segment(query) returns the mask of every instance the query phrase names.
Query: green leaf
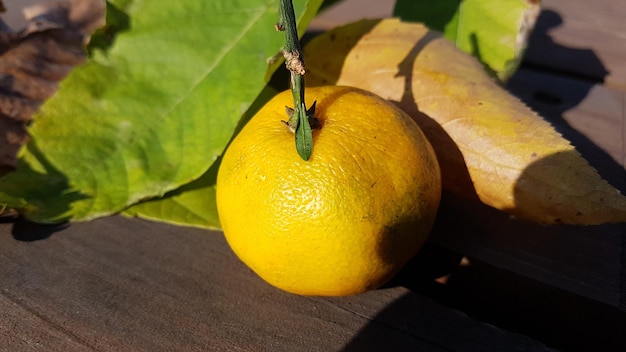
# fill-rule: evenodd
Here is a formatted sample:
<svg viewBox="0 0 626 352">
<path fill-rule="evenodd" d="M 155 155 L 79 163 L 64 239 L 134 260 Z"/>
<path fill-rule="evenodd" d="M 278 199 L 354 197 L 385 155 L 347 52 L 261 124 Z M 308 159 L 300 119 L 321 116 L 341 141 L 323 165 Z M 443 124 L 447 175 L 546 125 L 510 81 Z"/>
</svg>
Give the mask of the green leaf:
<svg viewBox="0 0 626 352">
<path fill-rule="evenodd" d="M 162 198 L 150 200 L 131 206 L 122 213 L 127 216 L 133 216 L 180 225 L 214 229 L 219 229 L 220 227 L 215 200 L 215 183 L 218 166 L 218 161 L 200 178 L 180 188 L 166 194 Z M 301 1 L 294 1 L 295 12 L 298 16 L 298 33 L 302 35 L 310 21 L 317 12 L 322 1 L 318 0 Z M 279 91 L 273 85 L 267 85 L 243 116 L 236 130 L 238 132 L 253 115 Z M 284 82 L 274 82 L 276 86 L 281 86 L 289 81 L 288 73 L 280 76 L 278 72 L 273 78 L 283 79 Z M 275 63 L 272 67 L 277 67 L 282 64 L 282 60 Z M 284 33 L 277 33 L 281 40 L 284 41 Z"/>
<path fill-rule="evenodd" d="M 198 179 L 166 194 L 163 198 L 143 202 L 132 206 L 124 211 L 123 215 L 134 217 L 139 217 L 151 220 L 163 221 L 177 225 L 182 225 L 212 229 L 221 229 L 217 211 L 216 202 L 215 187 L 220 158 L 209 168 L 209 170 Z"/>
<path fill-rule="evenodd" d="M 142 218 L 175 224 L 212 229 L 221 229 L 217 211 L 215 195 L 215 186 L 220 160 L 219 158 L 200 178 L 175 190 L 166 193 L 163 197 L 140 202 L 123 211 L 123 215 Z M 236 134 L 258 110 L 279 91 L 268 85 L 262 91 L 242 118 L 236 130 Z"/>
<path fill-rule="evenodd" d="M 298 122 L 295 133 L 295 142 L 297 151 L 301 158 L 306 161 L 310 158 L 312 151 L 313 145 L 312 134 L 312 130 L 308 118 L 304 104 L 294 112 L 298 115 Z"/>
<path fill-rule="evenodd" d="M 397 0 L 393 15 L 407 21 L 422 22 L 430 28 L 441 32 L 460 49 L 478 58 L 483 64 L 488 72 L 505 81 L 513 74 L 519 64 L 527 43 L 528 36 L 533 27 L 539 12 L 539 2 L 527 0 Z"/>
<path fill-rule="evenodd" d="M 198 178 L 208 170 L 222 152 L 242 116 L 266 84 L 267 62 L 282 46 L 283 36 L 272 29 L 277 20 L 278 0 L 191 0 L 165 1 L 113 0 L 109 3 L 118 11 L 115 37 L 90 47 L 92 56 L 88 63 L 76 69 L 63 81 L 57 94 L 43 105 L 29 131 L 33 139 L 21 150 L 17 170 L 0 179 L 0 202 L 19 209 L 27 218 L 40 222 L 54 222 L 68 220 L 86 220 L 117 212 L 138 201 L 160 196 Z M 306 0 L 297 0 L 301 9 Z"/>
</svg>

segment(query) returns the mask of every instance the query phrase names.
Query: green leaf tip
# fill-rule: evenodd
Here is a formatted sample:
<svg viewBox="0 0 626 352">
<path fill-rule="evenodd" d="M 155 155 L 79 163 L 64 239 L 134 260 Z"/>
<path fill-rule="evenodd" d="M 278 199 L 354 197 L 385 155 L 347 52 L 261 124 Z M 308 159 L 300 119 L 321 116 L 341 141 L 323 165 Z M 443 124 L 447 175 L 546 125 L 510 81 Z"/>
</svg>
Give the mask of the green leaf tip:
<svg viewBox="0 0 626 352">
<path fill-rule="evenodd" d="M 312 153 L 313 144 L 311 123 L 310 125 L 309 119 L 303 105 L 298 110 L 298 122 L 296 128 L 295 134 L 295 138 L 296 148 L 298 153 L 303 160 L 308 161 Z"/>
</svg>

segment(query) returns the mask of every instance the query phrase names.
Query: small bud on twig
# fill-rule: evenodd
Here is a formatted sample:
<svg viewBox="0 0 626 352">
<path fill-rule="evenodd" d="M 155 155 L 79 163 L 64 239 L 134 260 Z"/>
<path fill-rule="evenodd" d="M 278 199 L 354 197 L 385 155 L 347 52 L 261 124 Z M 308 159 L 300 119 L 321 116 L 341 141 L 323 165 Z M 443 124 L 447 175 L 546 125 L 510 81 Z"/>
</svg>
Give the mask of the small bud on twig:
<svg viewBox="0 0 626 352">
<path fill-rule="evenodd" d="M 285 64 L 288 70 L 295 73 L 299 75 L 305 75 L 305 69 L 304 64 L 302 60 L 300 60 L 300 53 L 296 51 L 291 52 L 289 51 L 283 50 L 283 54 L 285 58 L 286 62 Z"/>
</svg>

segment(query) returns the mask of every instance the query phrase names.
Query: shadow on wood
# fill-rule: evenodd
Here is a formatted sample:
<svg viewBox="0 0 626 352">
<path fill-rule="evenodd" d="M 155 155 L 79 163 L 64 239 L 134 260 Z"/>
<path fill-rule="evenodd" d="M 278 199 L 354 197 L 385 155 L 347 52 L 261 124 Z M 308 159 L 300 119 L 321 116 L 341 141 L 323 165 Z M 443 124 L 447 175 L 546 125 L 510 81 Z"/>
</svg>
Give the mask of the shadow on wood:
<svg viewBox="0 0 626 352">
<path fill-rule="evenodd" d="M 405 286 L 412 291 L 386 307 L 374 317 L 346 347 L 343 351 L 404 351 L 406 347 L 391 342 L 387 345 L 375 345 L 383 341 L 390 341 L 398 332 L 432 342 L 432 350 L 439 351 L 441 347 L 455 351 L 499 351 L 510 350 L 514 345 L 518 350 L 537 351 L 553 348 L 570 351 L 609 350 L 626 350 L 626 341 L 622 338 L 626 327 L 626 315 L 617 309 L 505 270 L 474 260 L 451 271 L 445 283 L 435 282 L 432 277 L 444 273 L 458 255 L 431 243 L 390 284 Z M 453 309 L 446 312 L 439 312 L 432 303 L 427 309 L 422 305 L 426 298 L 439 304 Z M 389 336 L 381 336 L 381 324 L 390 326 Z M 466 315 L 480 323 L 469 326 L 465 324 Z M 502 334 L 505 330 L 512 334 Z M 424 268 L 439 268 L 434 270 Z"/>
<path fill-rule="evenodd" d="M 573 75 L 581 79 L 602 83 L 605 79 L 609 72 L 593 51 L 589 49 L 583 49 L 566 47 L 560 45 L 553 40 L 550 34 L 552 30 L 563 25 L 564 21 L 560 14 L 552 10 L 544 9 L 540 14 L 536 24 L 534 30 L 529 39 L 531 45 L 528 46 L 525 56 L 526 66 L 530 63 L 532 67 L 540 69 L 547 69 L 553 72 L 558 72 L 562 74 Z"/>
<path fill-rule="evenodd" d="M 43 224 L 36 224 L 21 217 L 16 219 L 12 229 L 12 235 L 15 240 L 26 242 L 29 242 L 47 239 L 55 233 L 64 229 L 70 225 L 66 223 L 49 225 Z"/>
<path fill-rule="evenodd" d="M 588 95 L 591 89 L 597 84 L 601 84 L 609 73 L 593 50 L 563 47 L 550 39 L 549 30 L 559 26 L 562 22 L 560 15 L 554 11 L 544 10 L 541 14 L 530 40 L 526 56 L 531 62 L 526 60 L 519 71 L 507 82 L 507 89 L 551 123 L 565 138 L 569 140 L 589 163 L 599 171 L 601 175 L 615 187 L 624 192 L 626 176 L 623 166 L 614 161 L 608 153 L 590 140 L 586 135 L 572 127 L 563 114 L 576 108 Z M 549 52 L 553 56 L 547 57 L 541 57 L 541 52 Z M 579 72 L 583 68 L 589 74 L 585 76 Z"/>
</svg>

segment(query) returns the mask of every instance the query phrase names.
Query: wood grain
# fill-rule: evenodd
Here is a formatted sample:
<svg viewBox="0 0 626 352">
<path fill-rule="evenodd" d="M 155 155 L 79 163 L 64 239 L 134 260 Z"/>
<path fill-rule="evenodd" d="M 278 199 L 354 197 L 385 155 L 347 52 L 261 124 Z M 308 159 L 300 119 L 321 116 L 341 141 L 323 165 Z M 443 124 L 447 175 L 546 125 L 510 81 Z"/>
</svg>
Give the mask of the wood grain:
<svg viewBox="0 0 626 352">
<path fill-rule="evenodd" d="M 626 89 L 626 66 L 622 63 L 626 62 L 626 28 L 623 24 L 623 20 L 626 15 L 626 7 L 621 1 L 609 0 L 597 0 L 592 3 L 582 0 L 563 1 L 555 0 L 542 0 L 542 6 L 543 10 L 538 21 L 537 26 L 531 38 L 532 45 L 527 50 L 526 61 L 541 68 L 576 76 L 580 78 L 603 83 L 609 87 L 622 90 Z"/>
<path fill-rule="evenodd" d="M 496 350 L 508 346 L 518 346 L 528 351 L 542 351 L 548 348 L 533 340 L 478 321 L 400 286 L 392 287 L 353 297 L 341 298 L 302 297 L 285 293 L 266 284 L 242 264 L 229 249 L 221 233 L 178 227 L 119 217 L 113 217 L 87 223 L 55 228 L 21 222 L 0 224 L 0 302 L 2 319 L 0 325 L 0 345 L 12 351 L 46 350 L 51 351 L 390 351 L 414 350 L 435 351 L 465 350 L 463 346 L 475 346 L 476 350 Z"/>
</svg>

